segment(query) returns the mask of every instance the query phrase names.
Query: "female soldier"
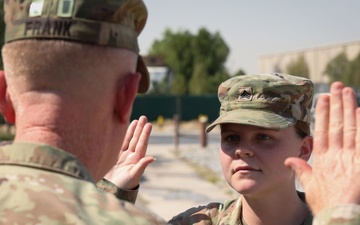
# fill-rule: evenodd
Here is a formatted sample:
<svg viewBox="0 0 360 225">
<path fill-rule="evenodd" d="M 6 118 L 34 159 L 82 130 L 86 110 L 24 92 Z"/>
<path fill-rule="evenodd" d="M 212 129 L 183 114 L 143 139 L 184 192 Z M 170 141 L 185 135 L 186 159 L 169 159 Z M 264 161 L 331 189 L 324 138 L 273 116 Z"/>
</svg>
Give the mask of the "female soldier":
<svg viewBox="0 0 360 225">
<path fill-rule="evenodd" d="M 248 224 L 252 225 L 263 224 L 305 225 L 312 224 L 312 216 L 305 202 L 304 194 L 296 190 L 294 172 L 283 165 L 286 158 L 293 157 L 298 157 L 307 161 L 310 157 L 314 141 L 310 135 L 310 111 L 313 95 L 313 84 L 310 80 L 300 77 L 276 73 L 274 74 L 246 75 L 233 77 L 224 82 L 219 86 L 218 95 L 221 104 L 219 117 L 205 130 L 209 133 L 214 127 L 219 126 L 221 133 L 220 159 L 225 179 L 231 187 L 240 194 L 238 199 L 227 201 L 223 204 L 217 203 L 211 203 L 205 206 L 190 209 L 174 217 L 169 224 Z"/>
</svg>

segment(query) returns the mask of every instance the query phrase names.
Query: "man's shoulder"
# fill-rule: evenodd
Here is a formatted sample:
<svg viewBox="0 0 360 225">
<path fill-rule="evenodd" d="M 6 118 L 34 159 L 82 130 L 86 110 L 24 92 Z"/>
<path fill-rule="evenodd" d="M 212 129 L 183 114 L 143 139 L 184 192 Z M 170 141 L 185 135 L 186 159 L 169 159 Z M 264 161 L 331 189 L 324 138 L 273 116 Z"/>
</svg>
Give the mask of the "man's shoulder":
<svg viewBox="0 0 360 225">
<path fill-rule="evenodd" d="M 16 223 L 21 224 L 25 221 L 30 224 L 125 224 L 164 224 L 165 221 L 145 210 L 139 209 L 134 205 L 126 202 L 120 201 L 110 194 L 99 191 L 92 180 L 88 178 L 87 171 L 80 165 L 76 159 L 60 151 L 55 150 L 46 146 L 35 146 L 31 144 L 23 144 L 19 145 L 14 145 L 7 151 L 0 151 L 0 224 L 8 224 Z M 28 151 L 32 148 L 37 149 L 32 153 L 24 151 Z M 55 154 L 55 157 L 49 157 L 49 154 Z M 12 151 L 16 148 L 21 151 Z M 27 148 L 22 151 L 21 148 Z M 33 153 L 37 156 L 31 156 Z"/>
<path fill-rule="evenodd" d="M 162 219 L 145 210 L 141 209 L 130 203 L 116 199 L 113 195 L 99 191 L 92 182 L 80 179 L 63 174 L 32 168 L 26 169 L 22 166 L 19 167 L 12 165 L 12 174 L 6 174 L 6 166 L 0 166 L 0 187 L 2 191 L 0 193 L 0 223 L 5 223 L 27 221 L 32 224 L 48 224 L 52 223 L 69 224 L 166 224 Z"/>
</svg>

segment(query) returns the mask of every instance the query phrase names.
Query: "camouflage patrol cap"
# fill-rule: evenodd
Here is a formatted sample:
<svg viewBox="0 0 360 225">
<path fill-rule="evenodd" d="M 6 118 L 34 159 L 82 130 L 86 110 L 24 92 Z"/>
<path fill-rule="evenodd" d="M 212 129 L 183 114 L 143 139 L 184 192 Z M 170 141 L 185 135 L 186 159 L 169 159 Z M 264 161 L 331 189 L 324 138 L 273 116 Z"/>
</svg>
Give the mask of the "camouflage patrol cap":
<svg viewBox="0 0 360 225">
<path fill-rule="evenodd" d="M 256 126 L 275 129 L 280 129 L 292 126 L 298 121 L 303 121 L 310 125 L 310 112 L 313 96 L 313 83 L 308 79 L 286 74 L 275 73 L 271 74 L 244 75 L 233 77 L 222 83 L 218 89 L 218 97 L 221 104 L 220 111 L 220 116 L 210 125 L 206 129 L 207 134 L 217 125 L 227 123 L 243 124 Z"/>
<path fill-rule="evenodd" d="M 4 20 L 6 24 L 5 39 L 5 43 L 25 39 L 54 39 L 78 42 L 97 45 L 124 48 L 139 53 L 137 37 L 144 27 L 147 19 L 147 10 L 145 5 L 142 0 L 4 0 Z M 138 60 L 137 71 L 142 74 L 138 92 L 145 93 L 149 87 L 149 75 L 143 59 L 139 56 Z"/>
</svg>

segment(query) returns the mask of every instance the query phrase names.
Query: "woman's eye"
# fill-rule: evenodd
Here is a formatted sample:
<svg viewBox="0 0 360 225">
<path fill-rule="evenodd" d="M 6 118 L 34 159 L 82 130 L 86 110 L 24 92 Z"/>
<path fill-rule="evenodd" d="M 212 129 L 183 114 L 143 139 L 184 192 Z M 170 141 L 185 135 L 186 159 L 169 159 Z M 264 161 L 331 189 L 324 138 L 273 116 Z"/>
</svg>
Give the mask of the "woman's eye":
<svg viewBox="0 0 360 225">
<path fill-rule="evenodd" d="M 231 135 L 227 136 L 226 140 L 229 142 L 235 142 L 239 140 L 239 137 L 235 135 Z"/>
<path fill-rule="evenodd" d="M 263 134 L 259 134 L 258 137 L 259 140 L 267 140 L 271 139 L 270 136 Z"/>
</svg>

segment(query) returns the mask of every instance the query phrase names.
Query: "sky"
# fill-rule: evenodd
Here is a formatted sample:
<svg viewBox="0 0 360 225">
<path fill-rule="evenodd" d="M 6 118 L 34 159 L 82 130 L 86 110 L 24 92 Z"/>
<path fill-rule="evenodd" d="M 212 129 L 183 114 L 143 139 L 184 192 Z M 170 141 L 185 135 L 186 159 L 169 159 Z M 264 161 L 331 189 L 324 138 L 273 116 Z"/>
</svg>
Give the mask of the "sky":
<svg viewBox="0 0 360 225">
<path fill-rule="evenodd" d="M 258 60 L 260 56 L 276 53 L 322 46 L 360 40 L 360 0 L 354 0 L 239 0 L 144 0 L 149 14 L 146 26 L 139 37 L 140 54 L 146 55 L 155 39 L 162 39 L 165 28 L 169 28 L 174 32 L 186 29 L 195 35 L 202 26 L 212 33 L 218 32 L 231 50 L 226 63 L 227 68 L 231 74 L 242 68 L 246 73 L 258 73 Z"/>
</svg>

